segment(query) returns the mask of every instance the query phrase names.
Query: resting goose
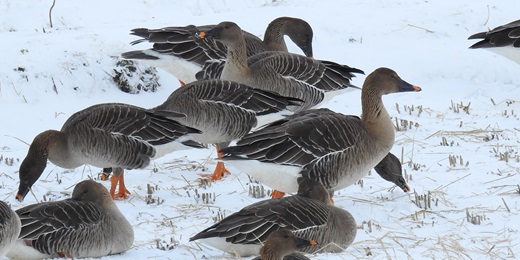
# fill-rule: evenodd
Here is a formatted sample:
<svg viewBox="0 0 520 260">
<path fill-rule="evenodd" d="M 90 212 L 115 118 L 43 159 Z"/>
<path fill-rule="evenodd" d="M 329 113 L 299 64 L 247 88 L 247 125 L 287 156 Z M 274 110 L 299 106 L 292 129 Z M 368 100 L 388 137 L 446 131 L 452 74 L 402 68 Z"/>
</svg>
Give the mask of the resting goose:
<svg viewBox="0 0 520 260">
<path fill-rule="evenodd" d="M 280 229 L 273 232 L 268 236 L 260 250 L 260 256 L 253 259 L 254 260 L 310 260 L 306 256 L 294 252 L 301 248 L 317 244 L 317 242 L 313 240 L 309 240 L 297 237 L 288 229 Z"/>
<path fill-rule="evenodd" d="M 272 188 L 282 192 L 294 192 L 298 189 L 297 178 L 301 176 L 319 181 L 330 191 L 339 190 L 356 182 L 363 177 L 387 155 L 393 146 L 395 135 L 393 123 L 382 101 L 382 95 L 400 92 L 421 91 L 419 87 L 411 85 L 400 78 L 393 70 L 386 68 L 379 68 L 366 77 L 361 93 L 362 113 L 361 118 L 334 112 L 328 109 L 319 109 L 298 112 L 286 118 L 270 123 L 259 130 L 248 134 L 238 141 L 236 145 L 220 150 L 225 155 L 223 160 L 229 161 L 232 165 Z"/>
<path fill-rule="evenodd" d="M 20 183 L 18 192 L 16 196 L 19 201 L 23 200 L 31 187 L 36 182 L 43 172 L 48 160 L 59 167 L 72 169 L 85 164 L 104 168 L 113 167 L 118 175 L 112 176 L 112 186 L 110 192 L 114 198 L 125 198 L 128 192 L 124 184 L 123 169 L 134 169 L 146 167 L 152 158 L 157 158 L 169 152 L 189 147 L 204 147 L 190 139 L 189 134 L 201 133 L 196 129 L 185 126 L 170 118 L 183 118 L 185 114 L 163 111 L 154 111 L 126 104 L 111 103 L 91 106 L 72 115 L 64 124 L 61 130 L 47 130 L 37 135 L 32 142 L 27 155 L 20 166 L 19 173 Z M 114 194 L 118 181 L 120 186 L 118 194 Z"/>
<path fill-rule="evenodd" d="M 15 212 L 20 216 L 22 227 L 17 245 L 7 256 L 17 259 L 39 259 L 60 257 L 75 258 L 98 257 L 125 252 L 132 247 L 134 239 L 134 233 L 131 225 L 119 210 L 106 189 L 103 185 L 92 180 L 85 180 L 76 185 L 70 199 L 60 201 L 44 202 L 31 205 L 19 209 Z"/>
<path fill-rule="evenodd" d="M 252 88 L 240 83 L 220 80 L 206 80 L 193 82 L 179 88 L 170 95 L 167 100 L 153 110 L 170 111 L 187 115 L 182 118 L 176 118 L 181 124 L 201 130 L 202 133 L 192 135 L 193 140 L 205 144 L 216 144 L 218 153 L 222 147 L 227 147 L 232 140 L 237 140 L 249 132 L 253 127 L 270 121 L 284 113 L 289 113 L 288 106 L 299 106 L 302 102 L 293 98 L 286 98 L 273 93 Z M 221 179 L 224 174 L 229 172 L 225 169 L 223 162 L 218 162 L 211 180 Z"/>
<path fill-rule="evenodd" d="M 184 27 L 167 27 L 159 29 L 153 29 L 141 28 L 133 29 L 131 34 L 138 36 L 143 38 L 131 43 L 135 44 L 147 41 L 154 44 L 152 49 L 132 51 L 122 53 L 122 58 L 134 60 L 142 60 L 153 66 L 165 69 L 165 70 L 178 78 L 182 84 L 196 81 L 195 74 L 202 69 L 202 67 L 207 60 L 216 59 L 226 59 L 226 47 L 223 45 L 210 39 L 203 39 L 192 37 L 196 34 L 216 26 L 212 25 L 197 26 L 191 25 Z M 288 51 L 286 44 L 284 40 L 284 35 L 286 35 L 299 47 L 300 47 L 306 56 L 312 57 L 312 43 L 313 31 L 309 24 L 305 21 L 301 19 L 289 17 L 281 17 L 272 21 L 266 29 L 263 41 L 253 34 L 244 31 L 247 51 L 247 56 L 251 56 L 255 54 L 269 50 L 272 51 Z"/>
<path fill-rule="evenodd" d="M 328 61 L 319 61 L 300 55 L 284 52 L 276 52 L 266 51 L 248 58 L 246 51 L 246 43 L 242 31 L 238 25 L 232 22 L 222 22 L 214 28 L 199 34 L 202 39 L 212 38 L 227 46 L 226 62 L 220 75 L 220 79 L 236 81 L 257 88 L 272 91 L 281 95 L 300 99 L 305 102 L 303 106 L 298 108 L 298 111 L 308 109 L 328 100 L 333 96 L 344 92 L 352 87 L 350 81 L 354 73 L 364 73 L 360 70 Z M 217 77 L 214 72 L 205 70 L 196 77 L 204 79 Z M 208 62 L 210 68 L 213 62 Z"/>
<path fill-rule="evenodd" d="M 484 48 L 487 50 L 491 51 L 508 58 L 520 64 L 520 19 L 498 27 L 486 32 L 482 32 L 472 35 L 467 39 L 482 39 L 476 43 L 469 47 L 470 49 Z"/>
<path fill-rule="evenodd" d="M 311 253 L 318 252 L 340 252 L 347 248 L 354 241 L 357 231 L 356 222 L 352 215 L 348 212 L 331 204 L 329 194 L 321 183 L 305 178 L 299 178 L 299 187 L 297 195 L 286 197 L 266 200 L 254 203 L 227 217 L 190 238 L 190 242 L 196 240 L 226 252 L 243 256 L 257 254 L 262 242 L 273 232 L 283 228 L 292 231 L 295 236 L 318 242 L 319 246 L 299 248 L 299 251 Z"/>
<path fill-rule="evenodd" d="M 0 259 L 4 257 L 14 244 L 18 237 L 20 233 L 21 225 L 20 220 L 17 214 L 13 211 L 11 209 L 7 203 L 0 201 Z"/>
</svg>

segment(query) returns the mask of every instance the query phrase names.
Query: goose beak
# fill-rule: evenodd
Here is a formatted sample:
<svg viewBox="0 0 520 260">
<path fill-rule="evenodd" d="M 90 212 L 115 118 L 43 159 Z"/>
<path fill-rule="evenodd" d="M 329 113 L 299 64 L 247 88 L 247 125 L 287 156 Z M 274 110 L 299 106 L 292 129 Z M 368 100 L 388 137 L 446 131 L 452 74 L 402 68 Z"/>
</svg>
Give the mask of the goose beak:
<svg viewBox="0 0 520 260">
<path fill-rule="evenodd" d="M 313 246 L 318 244 L 317 242 L 313 240 L 309 240 L 298 237 L 295 237 L 296 243 L 297 248 L 302 248 L 308 246 Z"/>
<path fill-rule="evenodd" d="M 16 199 L 20 202 L 22 202 L 29 191 L 29 187 L 26 185 L 20 182 L 19 189 L 16 195 Z"/>
<path fill-rule="evenodd" d="M 216 27 L 209 30 L 204 32 L 204 31 L 199 33 L 198 36 L 198 37 L 202 39 L 207 38 L 213 38 L 218 39 L 219 37 L 220 32 L 220 28 Z"/>
<path fill-rule="evenodd" d="M 418 92 L 422 90 L 420 87 L 413 85 L 410 84 L 403 80 L 401 80 L 401 83 L 399 88 L 400 92 L 409 92 L 411 91 Z"/>
<path fill-rule="evenodd" d="M 409 186 L 406 182 L 403 177 L 399 177 L 401 178 L 397 178 L 399 179 L 395 181 L 395 184 L 399 187 L 405 192 L 407 192 L 411 190 Z"/>
</svg>

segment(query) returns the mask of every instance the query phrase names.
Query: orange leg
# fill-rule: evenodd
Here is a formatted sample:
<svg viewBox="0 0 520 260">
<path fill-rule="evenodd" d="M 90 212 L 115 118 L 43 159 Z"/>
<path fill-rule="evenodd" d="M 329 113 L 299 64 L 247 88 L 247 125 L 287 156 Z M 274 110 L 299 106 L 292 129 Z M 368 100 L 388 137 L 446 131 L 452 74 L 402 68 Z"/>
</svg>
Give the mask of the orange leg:
<svg viewBox="0 0 520 260">
<path fill-rule="evenodd" d="M 221 180 L 224 175 L 230 173 L 225 167 L 223 162 L 217 162 L 217 165 L 210 179 L 213 181 L 217 180 Z M 223 158 L 224 154 L 220 153 L 220 148 L 218 144 L 216 148 L 217 150 L 218 159 L 219 158 Z"/>
<path fill-rule="evenodd" d="M 110 194 L 113 199 L 126 199 L 130 193 L 126 188 L 125 184 L 124 183 L 124 172 L 122 169 L 120 174 L 116 174 L 116 172 L 114 172 L 113 176 L 110 178 L 111 182 Z M 117 194 L 115 194 L 115 190 L 118 184 L 119 182 L 119 189 Z"/>
<path fill-rule="evenodd" d="M 273 199 L 276 198 L 280 198 L 284 197 L 285 193 L 277 190 L 273 190 L 272 195 L 271 195 Z"/>
</svg>

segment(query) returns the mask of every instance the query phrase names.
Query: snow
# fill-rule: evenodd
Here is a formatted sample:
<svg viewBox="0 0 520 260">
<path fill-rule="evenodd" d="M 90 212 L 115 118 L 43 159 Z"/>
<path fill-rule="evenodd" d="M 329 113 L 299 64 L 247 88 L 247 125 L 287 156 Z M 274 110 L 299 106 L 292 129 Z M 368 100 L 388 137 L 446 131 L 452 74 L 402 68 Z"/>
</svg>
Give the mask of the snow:
<svg viewBox="0 0 520 260">
<path fill-rule="evenodd" d="M 135 27 L 159 28 L 173 25 L 214 24 L 226 20 L 233 20 L 244 29 L 260 36 L 269 22 L 278 16 L 293 16 L 307 20 L 314 29 L 314 54 L 316 59 L 326 59 L 363 69 L 367 74 L 379 67 L 392 67 L 405 81 L 423 88 L 422 92 L 395 94 L 383 97 L 387 108 L 398 124 L 411 123 L 409 127 L 397 132 L 393 153 L 403 160 L 403 168 L 412 191 L 406 194 L 372 173 L 359 183 L 335 193 L 335 205 L 350 211 L 364 229 L 359 231 L 354 244 L 342 253 L 312 255 L 312 259 L 512 259 L 520 257 L 519 214 L 520 157 L 519 153 L 520 65 L 488 51 L 467 49 L 474 41 L 467 41 L 467 36 L 519 19 L 520 2 L 504 0 L 494 1 L 475 0 L 445 1 L 406 0 L 392 1 L 370 0 L 243 0 L 218 0 L 176 1 L 156 0 L 126 1 L 57 1 L 52 13 L 53 28 L 49 24 L 48 11 L 53 1 L 26 1 L 4 0 L 0 2 L 0 33 L 2 52 L 0 67 L 0 107 L 2 114 L 0 137 L 0 199 L 9 202 L 14 209 L 46 199 L 65 199 L 76 183 L 90 177 L 96 178 L 101 169 L 87 166 L 68 171 L 50 164 L 23 203 L 14 200 L 18 182 L 18 169 L 34 136 L 47 129 L 59 129 L 68 117 L 77 111 L 97 103 L 120 102 L 146 107 L 158 105 L 180 84 L 174 77 L 159 69 L 161 87 L 154 93 L 124 94 L 112 83 L 111 75 L 120 52 L 150 48 L 149 44 L 129 45 L 136 38 L 128 34 Z M 130 200 L 116 202 L 134 227 L 136 238 L 132 249 L 121 255 L 109 256 L 104 259 L 231 259 L 235 257 L 195 242 L 188 242 L 190 237 L 213 223 L 219 215 L 228 215 L 251 203 L 261 200 L 249 196 L 249 188 L 254 185 L 246 174 L 235 170 L 222 181 L 200 186 L 199 174 L 213 171 L 216 154 L 214 149 L 178 151 L 156 160 L 147 169 L 128 171 L 126 182 L 132 194 Z M 334 98 L 324 106 L 342 113 L 360 115 L 360 91 L 353 91 Z M 150 196 L 156 202 L 146 204 L 147 184 L 155 189 Z M 353 79 L 353 83 L 361 87 L 364 76 Z M 289 45 L 290 51 L 301 53 L 295 45 Z M 431 201 L 430 207 L 425 207 L 424 201 Z"/>
</svg>

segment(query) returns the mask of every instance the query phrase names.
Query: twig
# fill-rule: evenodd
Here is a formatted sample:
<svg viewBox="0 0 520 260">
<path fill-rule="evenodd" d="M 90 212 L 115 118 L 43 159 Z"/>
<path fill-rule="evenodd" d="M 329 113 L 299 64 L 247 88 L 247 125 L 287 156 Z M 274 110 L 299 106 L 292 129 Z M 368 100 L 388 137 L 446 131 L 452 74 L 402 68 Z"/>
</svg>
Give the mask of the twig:
<svg viewBox="0 0 520 260">
<path fill-rule="evenodd" d="M 415 28 L 424 30 L 429 33 L 434 33 L 434 31 L 421 27 L 414 25 L 410 24 L 406 25 L 414 28 Z"/>
<path fill-rule="evenodd" d="M 486 20 L 484 24 L 484 26 L 486 26 L 489 20 L 490 16 L 490 12 L 489 5 L 487 5 L 487 16 Z"/>
<path fill-rule="evenodd" d="M 502 199 L 502 200 L 508 212 L 511 212 L 508 206 L 503 198 Z"/>
<path fill-rule="evenodd" d="M 49 20 L 51 29 L 53 27 L 52 20 L 52 11 L 55 5 L 55 1 L 57 0 L 53 0 L 52 4 L 49 10 Z"/>
</svg>

